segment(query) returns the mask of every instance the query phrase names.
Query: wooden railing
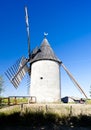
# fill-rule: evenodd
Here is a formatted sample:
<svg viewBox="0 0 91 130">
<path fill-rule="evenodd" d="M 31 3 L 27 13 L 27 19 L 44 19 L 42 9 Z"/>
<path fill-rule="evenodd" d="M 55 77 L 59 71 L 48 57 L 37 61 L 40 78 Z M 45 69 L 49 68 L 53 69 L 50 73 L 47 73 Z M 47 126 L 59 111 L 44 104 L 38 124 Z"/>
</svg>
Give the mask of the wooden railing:
<svg viewBox="0 0 91 130">
<path fill-rule="evenodd" d="M 6 97 L 0 98 L 0 104 L 14 105 L 25 103 L 36 103 L 36 97 L 34 96 L 8 96 L 10 97 Z"/>
</svg>

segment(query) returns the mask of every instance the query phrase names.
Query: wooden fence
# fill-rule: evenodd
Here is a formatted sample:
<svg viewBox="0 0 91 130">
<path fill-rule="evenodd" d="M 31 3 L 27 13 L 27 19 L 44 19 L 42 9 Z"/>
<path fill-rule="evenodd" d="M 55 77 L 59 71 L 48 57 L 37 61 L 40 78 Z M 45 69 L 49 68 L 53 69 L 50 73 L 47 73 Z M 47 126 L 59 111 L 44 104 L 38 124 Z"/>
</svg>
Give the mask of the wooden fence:
<svg viewBox="0 0 91 130">
<path fill-rule="evenodd" d="M 23 103 L 36 103 L 36 97 L 32 96 L 8 96 L 10 97 L 6 97 L 0 98 L 0 105 L 4 104 L 9 105 L 15 105 Z M 20 99 L 21 99 L 21 100 L 20 101 Z M 22 102 L 22 100 L 23 100 L 23 101 Z"/>
</svg>

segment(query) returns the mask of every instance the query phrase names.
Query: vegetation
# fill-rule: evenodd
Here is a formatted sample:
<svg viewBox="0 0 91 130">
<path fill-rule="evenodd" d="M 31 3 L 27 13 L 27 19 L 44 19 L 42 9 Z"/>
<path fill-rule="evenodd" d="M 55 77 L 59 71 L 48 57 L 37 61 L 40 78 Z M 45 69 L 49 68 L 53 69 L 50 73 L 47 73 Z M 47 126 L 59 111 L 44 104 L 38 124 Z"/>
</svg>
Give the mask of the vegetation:
<svg viewBox="0 0 91 130">
<path fill-rule="evenodd" d="M 35 128 L 46 126 L 51 128 L 52 130 L 55 127 L 59 127 L 63 126 L 68 127 L 78 127 L 76 126 L 85 127 L 90 127 L 91 129 L 91 116 L 89 115 L 83 115 L 81 114 L 77 116 L 63 115 L 58 114 L 50 111 L 46 111 L 46 112 L 43 110 L 36 111 L 34 110 L 25 109 L 21 111 L 19 107 L 19 106 L 11 110 L 9 108 L 9 111 L 0 112 L 0 124 L 1 124 L 0 126 L 1 128 L 5 126 L 14 126 L 12 127 L 19 126 L 23 126 L 23 127 L 27 126 L 31 126 L 32 130 L 35 126 Z"/>
<path fill-rule="evenodd" d="M 91 86 L 90 84 L 90 89 L 89 94 L 90 92 L 90 98 L 91 96 Z"/>
<path fill-rule="evenodd" d="M 91 104 L 91 99 L 87 99 L 86 102 L 86 104 Z"/>
<path fill-rule="evenodd" d="M 0 110 L 0 127 L 9 126 L 31 126 L 32 128 L 34 127 L 47 126 L 49 127 L 50 126 L 51 128 L 55 126 L 60 127 L 60 126 L 73 127 L 90 127 L 91 129 L 91 107 L 88 107 L 86 104 L 86 108 L 84 112 L 83 111 L 84 107 L 85 109 L 85 105 L 80 106 L 82 105 L 81 104 L 79 105 L 75 104 L 75 106 L 68 105 L 64 105 L 62 104 L 61 106 L 56 104 L 56 108 L 55 105 L 54 103 L 54 105 L 48 104 L 49 105 L 43 104 L 45 105 L 37 104 L 33 104 L 28 106 L 26 105 L 17 105 L 13 107 L 14 106 L 8 107 L 10 108 L 5 108 Z M 90 110 L 90 113 L 87 112 Z M 78 112 L 79 110 L 79 114 Z"/>
<path fill-rule="evenodd" d="M 2 76 L 0 76 L 0 96 L 1 98 L 1 94 L 4 90 L 4 81 Z"/>
</svg>

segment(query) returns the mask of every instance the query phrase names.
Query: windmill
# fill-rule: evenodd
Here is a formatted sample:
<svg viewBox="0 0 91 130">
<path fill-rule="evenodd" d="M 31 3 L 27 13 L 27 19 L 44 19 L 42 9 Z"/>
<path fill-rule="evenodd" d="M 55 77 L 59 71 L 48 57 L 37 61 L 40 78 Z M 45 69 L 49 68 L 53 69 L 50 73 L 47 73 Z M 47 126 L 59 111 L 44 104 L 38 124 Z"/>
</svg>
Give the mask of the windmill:
<svg viewBox="0 0 91 130">
<path fill-rule="evenodd" d="M 39 48 L 37 46 L 31 53 L 30 50 L 30 33 L 29 29 L 28 14 L 27 7 L 25 7 L 26 21 L 27 32 L 28 38 L 28 58 L 24 58 L 23 56 L 20 60 L 18 60 L 16 64 L 15 64 L 7 70 L 5 74 L 9 79 L 15 88 L 17 88 L 22 80 L 26 73 L 28 73 L 30 78 L 31 78 L 30 92 L 30 96 L 35 96 L 38 103 L 39 102 L 56 102 L 60 101 L 61 97 L 61 93 L 60 76 L 60 67 L 61 65 L 66 72 L 75 85 L 85 97 L 86 99 L 87 97 L 85 93 L 78 83 L 75 79 L 62 62 L 62 61 L 59 60 L 52 49 L 46 37 L 49 34 L 45 33 L 44 34 L 44 38 Z"/>
<path fill-rule="evenodd" d="M 17 61 L 13 66 L 8 69 L 5 73 L 8 78 L 15 88 L 17 88 L 19 85 L 21 81 L 27 72 L 28 72 L 29 76 L 30 75 L 30 71 L 31 69 L 30 68 L 30 64 L 28 64 L 30 59 L 30 35 L 29 37 L 30 33 L 29 29 L 28 16 L 27 7 L 25 7 L 25 11 L 26 17 L 25 15 L 26 20 L 26 24 L 28 39 L 28 58 L 23 57 L 18 60 Z"/>
</svg>

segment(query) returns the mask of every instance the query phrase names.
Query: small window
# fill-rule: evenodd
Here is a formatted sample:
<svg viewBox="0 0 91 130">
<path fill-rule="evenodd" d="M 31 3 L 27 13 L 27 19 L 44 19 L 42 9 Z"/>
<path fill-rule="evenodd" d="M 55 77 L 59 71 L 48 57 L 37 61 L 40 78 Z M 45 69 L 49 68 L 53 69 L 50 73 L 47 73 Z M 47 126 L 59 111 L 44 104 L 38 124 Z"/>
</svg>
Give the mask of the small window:
<svg viewBox="0 0 91 130">
<path fill-rule="evenodd" d="M 41 81 L 43 78 L 44 77 L 40 77 Z"/>
</svg>

